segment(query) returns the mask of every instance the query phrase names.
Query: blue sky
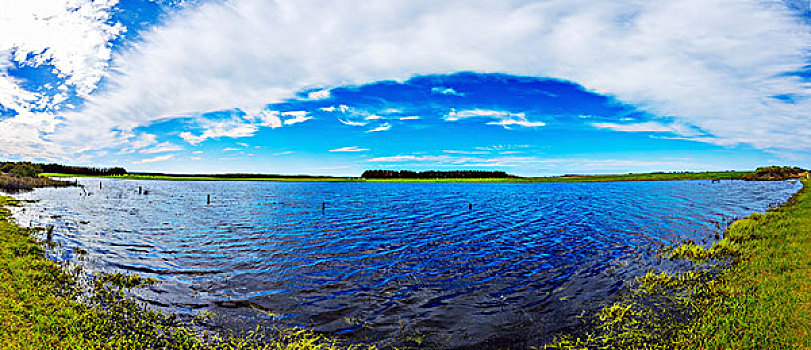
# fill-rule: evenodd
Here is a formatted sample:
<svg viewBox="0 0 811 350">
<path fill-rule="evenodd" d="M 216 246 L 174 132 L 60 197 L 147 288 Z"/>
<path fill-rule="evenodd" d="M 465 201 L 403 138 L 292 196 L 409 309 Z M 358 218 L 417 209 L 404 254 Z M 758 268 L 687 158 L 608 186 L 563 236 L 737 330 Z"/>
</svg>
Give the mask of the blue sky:
<svg viewBox="0 0 811 350">
<path fill-rule="evenodd" d="M 0 22 L 0 101 L 0 153 L 4 159 L 124 167 L 130 170 L 188 173 L 235 172 L 354 175 L 371 168 L 410 169 L 497 169 L 520 175 L 745 169 L 772 163 L 811 166 L 810 76 L 811 12 L 808 2 L 675 1 L 664 4 L 640 4 L 631 0 L 598 5 L 587 1 L 509 1 L 387 2 L 358 6 L 348 1 L 185 1 L 108 0 L 4 4 Z"/>
</svg>

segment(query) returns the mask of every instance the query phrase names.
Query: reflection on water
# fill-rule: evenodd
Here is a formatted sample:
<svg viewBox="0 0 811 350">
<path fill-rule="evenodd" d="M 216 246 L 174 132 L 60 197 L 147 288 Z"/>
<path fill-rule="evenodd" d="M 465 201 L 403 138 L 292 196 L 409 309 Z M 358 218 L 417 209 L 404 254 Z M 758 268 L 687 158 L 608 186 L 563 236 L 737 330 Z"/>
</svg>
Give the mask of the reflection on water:
<svg viewBox="0 0 811 350">
<path fill-rule="evenodd" d="M 481 346 L 488 344 L 532 344 L 574 323 L 575 316 L 611 300 L 627 281 L 653 267 L 678 270 L 679 264 L 654 257 L 657 246 L 688 239 L 708 245 L 729 220 L 782 202 L 801 187 L 800 183 L 726 181 L 583 183 L 576 184 L 328 183 L 298 182 L 174 182 L 95 179 L 83 178 L 84 188 L 39 189 L 16 197 L 39 200 L 14 213 L 21 225 L 56 225 L 53 238 L 63 244 L 55 259 L 73 259 L 73 246 L 89 252 L 84 263 L 91 271 L 126 271 L 158 278 L 164 282 L 139 293 L 139 297 L 160 309 L 178 312 L 212 311 L 223 316 L 217 318 L 222 326 L 268 322 L 307 327 L 364 339 L 396 339 L 405 334 L 427 334 L 424 340 L 434 345 Z M 140 185 L 148 194 L 138 194 Z"/>
</svg>

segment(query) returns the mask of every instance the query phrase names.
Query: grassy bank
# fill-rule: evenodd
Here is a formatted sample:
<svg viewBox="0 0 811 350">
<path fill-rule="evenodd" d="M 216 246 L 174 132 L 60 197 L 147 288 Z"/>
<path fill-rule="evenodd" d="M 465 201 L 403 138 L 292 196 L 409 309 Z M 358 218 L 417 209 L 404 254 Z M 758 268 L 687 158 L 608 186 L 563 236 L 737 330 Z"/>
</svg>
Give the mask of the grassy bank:
<svg viewBox="0 0 811 350">
<path fill-rule="evenodd" d="M 804 188 L 780 209 L 763 214 L 754 214 L 731 225 L 725 233 L 724 238 L 708 249 L 689 243 L 664 251 L 665 256 L 672 259 L 688 259 L 696 264 L 695 270 L 677 274 L 653 271 L 636 281 L 635 289 L 619 301 L 607 307 L 585 322 L 587 331 L 576 335 L 563 335 L 545 349 L 587 349 L 595 348 L 620 349 L 811 349 L 811 192 L 804 181 Z M 718 265 L 707 264 L 708 261 L 724 261 L 728 266 L 718 272 Z"/>
<path fill-rule="evenodd" d="M 44 248 L 50 243 L 34 240 L 31 229 L 20 227 L 9 221 L 9 210 L 5 207 L 18 205 L 11 197 L 0 197 L 0 346 L 4 349 L 260 349 L 295 350 L 299 349 L 336 350 L 340 348 L 333 340 L 305 331 L 283 330 L 257 332 L 241 337 L 222 337 L 203 331 L 195 331 L 186 323 L 181 323 L 177 318 L 152 311 L 126 296 L 126 290 L 155 282 L 133 275 L 103 274 L 88 281 L 77 267 L 61 266 L 46 258 Z"/>
<path fill-rule="evenodd" d="M 181 176 L 132 174 L 105 176 L 103 177 L 111 178 L 141 180 L 196 181 L 312 181 L 335 182 L 380 182 L 455 183 L 461 182 L 480 183 L 523 183 L 528 182 L 532 183 L 551 182 L 601 182 L 624 181 L 666 181 L 689 180 L 739 180 L 751 172 L 739 172 L 734 172 L 658 173 L 623 174 L 607 175 L 586 175 L 551 177 L 484 178 L 480 179 L 471 178 L 457 179 L 450 178 L 444 179 L 372 179 L 333 177 L 230 177 L 226 175 L 214 177 L 210 176 Z M 41 173 L 40 177 L 83 177 L 79 175 L 59 173 Z"/>
</svg>

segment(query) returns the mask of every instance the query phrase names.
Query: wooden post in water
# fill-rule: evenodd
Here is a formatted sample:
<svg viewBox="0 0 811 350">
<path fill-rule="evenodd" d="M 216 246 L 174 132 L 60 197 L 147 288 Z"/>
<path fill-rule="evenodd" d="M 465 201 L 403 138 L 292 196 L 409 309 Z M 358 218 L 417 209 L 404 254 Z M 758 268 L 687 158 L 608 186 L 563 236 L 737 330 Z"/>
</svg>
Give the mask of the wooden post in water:
<svg viewBox="0 0 811 350">
<path fill-rule="evenodd" d="M 99 185 L 99 189 L 102 189 L 102 183 L 100 180 Z"/>
<path fill-rule="evenodd" d="M 138 189 L 139 196 L 140 195 L 142 194 L 142 186 L 139 186 Z"/>
<path fill-rule="evenodd" d="M 322 212 L 326 211 L 325 210 L 325 202 L 322 202 Z"/>
<path fill-rule="evenodd" d="M 469 210 L 472 210 L 472 203 L 469 203 Z"/>
<path fill-rule="evenodd" d="M 207 194 L 207 205 L 210 205 L 210 199 L 211 195 L 209 194 Z"/>
</svg>

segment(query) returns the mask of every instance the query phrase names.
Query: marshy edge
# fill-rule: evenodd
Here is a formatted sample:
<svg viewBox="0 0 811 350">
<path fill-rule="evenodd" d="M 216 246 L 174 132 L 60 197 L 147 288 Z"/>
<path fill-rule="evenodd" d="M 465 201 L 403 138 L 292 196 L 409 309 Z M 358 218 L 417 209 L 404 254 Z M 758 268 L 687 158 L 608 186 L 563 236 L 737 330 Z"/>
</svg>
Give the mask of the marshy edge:
<svg viewBox="0 0 811 350">
<path fill-rule="evenodd" d="M 665 252 L 672 259 L 689 259 L 696 263 L 696 270 L 676 274 L 665 271 L 652 271 L 637 280 L 632 294 L 604 308 L 591 318 L 586 333 L 561 336 L 543 348 L 579 349 L 602 348 L 633 349 L 688 349 L 759 348 L 782 349 L 811 348 L 811 264 L 811 204 L 807 181 L 803 181 L 803 188 L 782 206 L 765 214 L 753 214 L 732 224 L 721 239 L 708 249 L 688 243 Z M 0 197 L 0 310 L 0 343 L 12 349 L 120 348 L 213 349 L 338 349 L 350 347 L 337 344 L 335 340 L 305 331 L 282 332 L 271 338 L 256 333 L 244 338 L 209 336 L 186 327 L 173 318 L 150 310 L 127 297 L 124 290 L 141 284 L 138 276 L 123 278 L 127 283 L 108 283 L 120 279 L 105 277 L 92 282 L 94 292 L 91 297 L 84 296 L 76 266 L 63 266 L 45 258 L 44 242 L 33 237 L 33 229 L 18 226 L 11 221 L 8 206 L 18 205 L 12 197 Z M 701 263 L 708 260 L 728 260 L 720 271 Z"/>
</svg>

